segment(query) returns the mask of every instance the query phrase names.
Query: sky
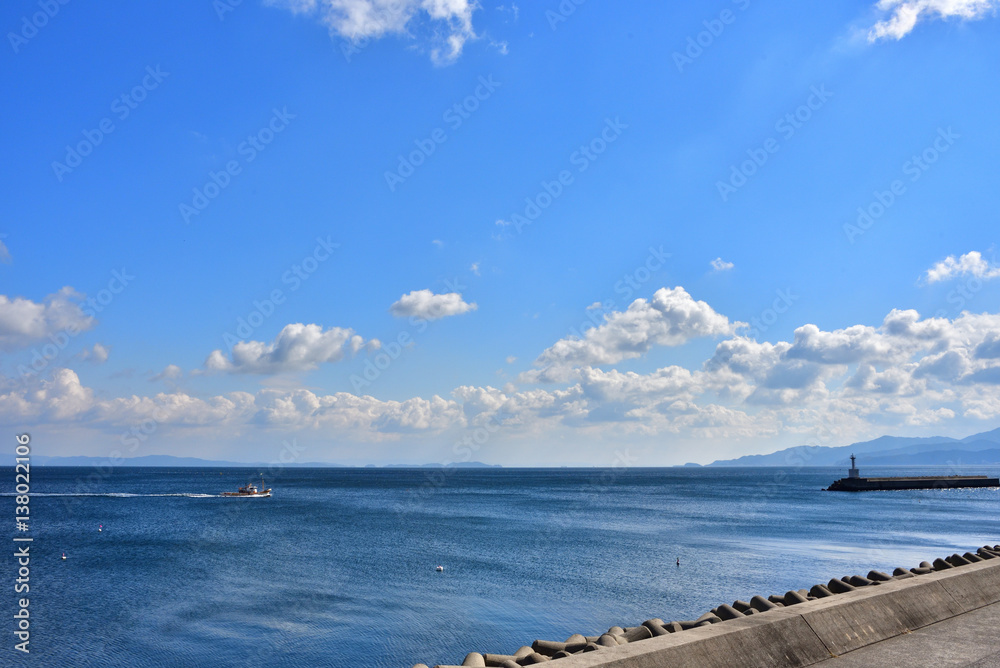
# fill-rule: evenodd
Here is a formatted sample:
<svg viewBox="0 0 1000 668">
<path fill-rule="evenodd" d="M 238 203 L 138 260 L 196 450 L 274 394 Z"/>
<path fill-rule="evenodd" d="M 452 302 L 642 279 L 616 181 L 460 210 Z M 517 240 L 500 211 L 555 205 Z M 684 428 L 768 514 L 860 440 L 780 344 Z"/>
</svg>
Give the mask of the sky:
<svg viewBox="0 0 1000 668">
<path fill-rule="evenodd" d="M 36 454 L 118 458 L 162 454 L 242 461 L 303 461 L 352 465 L 480 461 L 511 466 L 654 466 L 699 463 L 804 444 L 841 445 L 886 434 L 963 436 L 1000 427 L 1000 262 L 997 258 L 1000 26 L 997 0 L 891 0 L 833 3 L 730 1 L 626 4 L 578 0 L 480 3 L 457 0 L 209 0 L 163 3 L 15 1 L 1 8 L 3 156 L 0 166 L 0 422 L 9 434 L 29 432 Z"/>
</svg>

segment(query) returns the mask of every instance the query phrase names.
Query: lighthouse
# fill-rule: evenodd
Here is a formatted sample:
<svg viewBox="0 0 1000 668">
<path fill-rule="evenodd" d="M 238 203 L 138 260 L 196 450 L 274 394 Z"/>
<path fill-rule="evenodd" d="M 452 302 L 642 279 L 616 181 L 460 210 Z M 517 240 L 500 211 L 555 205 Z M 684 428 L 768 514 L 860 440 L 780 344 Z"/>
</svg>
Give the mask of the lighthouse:
<svg viewBox="0 0 1000 668">
<path fill-rule="evenodd" d="M 860 477 L 858 469 L 856 467 L 855 462 L 856 458 L 853 453 L 850 457 L 852 466 L 849 470 L 849 478 L 858 478 Z"/>
</svg>

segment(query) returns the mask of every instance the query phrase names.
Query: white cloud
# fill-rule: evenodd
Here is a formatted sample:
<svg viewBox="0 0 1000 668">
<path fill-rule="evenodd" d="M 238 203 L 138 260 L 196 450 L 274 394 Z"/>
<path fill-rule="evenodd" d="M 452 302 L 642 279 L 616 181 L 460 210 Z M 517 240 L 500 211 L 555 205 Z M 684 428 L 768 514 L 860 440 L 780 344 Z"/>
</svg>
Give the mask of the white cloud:
<svg viewBox="0 0 1000 668">
<path fill-rule="evenodd" d="M 874 25 L 868 32 L 868 42 L 875 42 L 881 39 L 900 39 L 912 31 L 920 20 L 932 18 L 946 19 L 956 17 L 963 20 L 977 20 L 994 13 L 1000 3 L 996 0 L 880 0 L 876 5 L 877 10 L 888 16 Z"/>
<path fill-rule="evenodd" d="M 1000 333 L 995 332 L 986 336 L 980 344 L 976 346 L 974 353 L 976 358 L 981 359 L 995 359 L 1000 358 Z"/>
<path fill-rule="evenodd" d="M 623 312 L 613 311 L 604 315 L 604 324 L 586 331 L 583 338 L 571 337 L 560 340 L 542 353 L 534 363 L 544 368 L 542 380 L 565 379 L 565 372 L 574 367 L 605 365 L 640 357 L 656 346 L 678 346 L 698 337 L 730 335 L 744 323 L 730 323 L 728 318 L 716 312 L 706 302 L 694 300 L 682 287 L 658 289 L 650 300 L 638 298 Z"/>
<path fill-rule="evenodd" d="M 800 359 L 815 363 L 830 364 L 847 364 L 865 361 L 892 362 L 895 356 L 906 355 L 906 351 L 886 337 L 879 334 L 874 327 L 858 325 L 830 332 L 821 330 L 815 325 L 808 324 L 795 329 L 793 344 L 785 353 L 786 358 Z"/>
<path fill-rule="evenodd" d="M 150 378 L 150 382 L 155 382 L 161 380 L 174 380 L 181 377 L 183 373 L 182 369 L 178 366 L 173 364 L 169 364 L 160 373 L 155 375 Z"/>
<path fill-rule="evenodd" d="M 271 374 L 313 370 L 323 363 L 340 361 L 347 354 L 354 355 L 366 346 L 372 349 L 379 347 L 378 340 L 365 341 L 351 329 L 334 327 L 324 330 L 320 325 L 296 323 L 286 325 L 272 342 L 248 341 L 234 344 L 230 359 L 220 350 L 213 351 L 206 360 L 205 367 L 208 371 L 216 371 L 230 373 Z"/>
<path fill-rule="evenodd" d="M 72 336 L 79 332 L 88 330 L 96 324 L 96 320 L 84 312 L 80 304 L 83 296 L 68 286 L 56 293 L 48 296 L 40 303 L 18 297 L 12 299 L 0 294 L 0 349 L 9 350 L 26 347 L 38 341 Z"/>
<path fill-rule="evenodd" d="M 921 319 L 915 310 L 892 310 L 879 327 L 857 325 L 834 331 L 824 331 L 811 324 L 796 329 L 793 343 L 758 343 L 744 338 L 721 342 L 713 358 L 705 365 L 705 371 L 723 379 L 730 392 L 744 396 L 752 403 L 804 404 L 819 401 L 839 401 L 853 404 L 851 410 L 867 414 L 904 409 L 910 424 L 916 424 L 917 413 L 946 401 L 968 401 L 976 385 L 987 385 L 1000 382 L 993 355 L 1000 356 L 996 343 L 1000 338 L 1000 315 L 964 313 L 954 320 L 939 318 Z"/>
<path fill-rule="evenodd" d="M 7 264 L 11 263 L 11 256 L 9 250 L 2 240 L 0 240 L 0 263 Z M 0 239 L 1 238 L 6 235 L 0 235 Z"/>
<path fill-rule="evenodd" d="M 388 34 L 411 35 L 415 30 L 426 26 L 431 42 L 431 58 L 437 64 L 449 64 L 460 56 L 466 42 L 476 37 L 472 24 L 472 13 L 480 7 L 474 0 L 270 0 L 271 4 L 285 7 L 294 12 L 316 17 L 334 33 L 352 41 L 380 38 Z"/>
<path fill-rule="evenodd" d="M 344 392 L 323 395 L 304 388 L 273 388 L 197 398 L 178 391 L 147 397 L 132 396 L 108 398 L 81 384 L 73 370 L 54 369 L 50 380 L 28 379 L 24 384 L 0 377 L 0 420 L 28 424 L 62 424 L 114 433 L 151 419 L 165 429 L 196 429 L 216 439 L 254 429 L 279 429 L 293 435 L 300 432 L 338 442 L 379 442 L 426 436 L 429 442 L 462 443 L 462 435 L 483 426 L 491 438 L 550 443 L 557 430 L 569 430 L 574 439 L 671 436 L 689 443 L 759 439 L 763 448 L 779 436 L 801 442 L 821 428 L 840 444 L 906 428 L 918 429 L 963 420 L 975 423 L 1000 420 L 1000 314 L 963 314 L 954 319 L 922 318 L 914 311 L 893 310 L 878 327 L 854 326 L 827 332 L 809 324 L 798 328 L 793 341 L 761 342 L 739 336 L 721 341 L 710 359 L 697 370 L 671 365 L 646 373 L 578 366 L 568 387 L 550 390 L 461 386 L 448 397 L 414 397 L 396 402 Z M 271 355 L 241 361 L 244 369 L 279 366 L 277 350 L 289 348 L 278 337 Z M 167 366 L 162 376 L 180 373 Z M 640 300 L 641 313 L 653 306 Z M 301 361 L 282 368 L 309 365 Z M 337 350 L 352 348 L 344 342 Z"/>
<path fill-rule="evenodd" d="M 579 424 L 614 423 L 644 432 L 746 437 L 805 429 L 834 419 L 843 437 L 879 435 L 892 425 L 918 427 L 956 418 L 993 419 L 1000 417 L 1000 401 L 990 400 L 992 386 L 1000 384 L 1000 314 L 964 314 L 953 320 L 938 318 L 921 319 L 916 311 L 893 310 L 878 327 L 856 325 L 828 332 L 810 324 L 796 329 L 793 342 L 759 342 L 742 336 L 723 340 L 699 371 L 669 366 L 647 374 L 596 369 L 583 363 L 574 368 L 554 366 L 522 375 L 521 381 L 572 381 L 583 395 L 574 405 Z M 587 341 L 576 340 L 580 350 Z"/>
<path fill-rule="evenodd" d="M 41 383 L 41 388 L 27 396 L 26 406 L 33 403 L 41 408 L 43 417 L 57 421 L 80 417 L 92 410 L 94 394 L 92 390 L 81 385 L 75 372 L 67 369 L 55 369 L 50 380 Z"/>
<path fill-rule="evenodd" d="M 513 21 L 517 21 L 519 17 L 519 13 L 520 9 L 516 3 L 511 3 L 509 8 L 503 4 L 499 5 L 495 8 L 498 12 L 505 13 L 509 13 L 511 16 Z"/>
<path fill-rule="evenodd" d="M 469 303 L 465 302 L 460 294 L 456 292 L 440 294 L 436 294 L 427 289 L 413 291 L 404 295 L 396 302 L 390 306 L 390 312 L 397 317 L 409 317 L 413 316 L 430 320 L 453 316 L 476 310 L 478 306 L 475 302 Z"/>
<path fill-rule="evenodd" d="M 0 416 L 20 416 L 20 420 L 28 420 L 40 423 L 71 423 L 111 430 L 125 426 L 132 427 L 148 419 L 167 426 L 182 426 L 205 425 L 222 428 L 248 414 L 254 397 L 242 391 L 204 399 L 191 397 L 181 393 L 159 394 L 152 398 L 133 396 L 108 399 L 99 398 L 92 389 L 82 385 L 76 373 L 67 368 L 53 369 L 51 380 L 35 380 L 33 386 L 22 387 L 3 393 L 0 389 Z"/>
<path fill-rule="evenodd" d="M 986 261 L 978 251 L 972 251 L 957 258 L 953 255 L 948 256 L 942 261 L 938 262 L 925 273 L 924 277 L 927 283 L 934 283 L 951 279 L 960 276 L 972 276 L 982 279 L 989 279 L 1000 277 L 1000 267 Z"/>
<path fill-rule="evenodd" d="M 693 402 L 697 394 L 701 394 L 705 389 L 702 383 L 702 374 L 688 370 L 678 366 L 672 366 L 658 369 L 648 374 L 640 374 L 633 372 L 622 373 L 614 369 L 607 371 L 588 367 L 580 371 L 580 386 L 585 397 L 599 404 L 604 403 L 620 404 L 624 402 L 635 402 L 639 404 L 649 404 L 656 403 L 669 399 L 671 403 L 680 400 L 687 402 Z"/>
<path fill-rule="evenodd" d="M 191 396 L 178 390 L 149 397 L 131 396 L 112 398 L 83 385 L 73 370 L 54 369 L 49 380 L 31 378 L 18 382 L 0 377 L 0 423 L 60 425 L 113 435 L 151 418 L 164 429 L 194 429 L 214 440 L 275 428 L 292 436 L 300 433 L 331 443 L 392 441 L 431 448 L 431 443 L 452 445 L 477 432 L 506 444 L 522 443 L 529 456 L 560 457 L 559 443 L 640 438 L 717 447 L 714 443 L 757 440 L 760 448 L 774 447 L 776 437 L 804 442 L 822 428 L 835 445 L 907 429 L 912 435 L 931 425 L 950 427 L 953 433 L 973 433 L 975 426 L 1000 420 L 1000 314 L 962 314 L 954 318 L 923 318 L 914 310 L 892 310 L 879 325 L 855 325 L 827 331 L 808 323 L 796 329 L 790 341 L 761 342 L 731 334 L 738 326 L 679 288 L 662 288 L 650 300 L 638 299 L 623 312 L 614 312 L 581 339 L 566 339 L 542 353 L 554 366 L 536 372 L 535 379 L 561 380 L 565 388 L 460 386 L 448 396 L 414 397 L 393 401 L 343 392 L 323 394 L 298 387 L 272 386 L 254 393 L 234 392 L 213 396 Z M 273 373 L 309 369 L 358 351 L 367 344 L 350 330 L 297 324 L 288 326 L 269 344 L 251 341 L 234 348 L 231 360 L 216 350 L 205 367 L 233 373 Z M 687 368 L 674 364 L 645 373 L 596 366 L 632 358 L 656 346 L 680 345 L 694 337 L 728 334 L 704 363 Z M 178 378 L 182 371 L 171 364 L 157 378 Z M 538 443 L 554 444 L 543 455 Z M 650 464 L 665 462 L 652 452 Z"/>
<path fill-rule="evenodd" d="M 733 269 L 735 265 L 731 262 L 725 261 L 720 257 L 715 258 L 717 259 L 712 260 L 710 264 L 715 271 L 720 272 L 727 271 Z"/>
<path fill-rule="evenodd" d="M 517 360 L 517 356 L 509 356 L 505 359 L 508 364 L 512 364 Z"/>
<path fill-rule="evenodd" d="M 78 356 L 80 359 L 92 361 L 97 364 L 102 364 L 107 361 L 109 354 L 108 348 L 100 343 L 95 343 L 91 349 L 85 349 L 80 352 Z"/>
<path fill-rule="evenodd" d="M 470 267 L 470 270 L 474 275 L 479 276 L 481 275 L 480 271 L 480 262 L 473 262 Z"/>
<path fill-rule="evenodd" d="M 285 430 L 316 430 L 333 435 L 349 435 L 359 440 L 377 440 L 398 438 L 401 434 L 435 433 L 464 424 L 461 408 L 456 401 L 435 396 L 428 399 L 414 398 L 403 401 L 383 401 L 372 397 L 341 393 L 318 395 L 305 389 L 291 390 L 262 389 L 256 394 L 237 392 L 205 398 L 192 397 L 182 392 L 160 393 L 153 397 L 130 396 L 107 399 L 98 397 L 93 390 L 82 385 L 76 373 L 68 369 L 54 369 L 51 380 L 35 380 L 33 386 L 11 388 L 6 394 L 0 385 L 0 419 L 9 418 L 18 422 L 74 423 L 111 431 L 152 420 L 162 428 L 207 427 L 225 431 L 237 426 L 276 427 Z"/>
<path fill-rule="evenodd" d="M 92 359 L 98 364 L 102 364 L 107 361 L 109 354 L 108 348 L 99 343 L 95 343 L 92 349 L 91 354 Z"/>
</svg>

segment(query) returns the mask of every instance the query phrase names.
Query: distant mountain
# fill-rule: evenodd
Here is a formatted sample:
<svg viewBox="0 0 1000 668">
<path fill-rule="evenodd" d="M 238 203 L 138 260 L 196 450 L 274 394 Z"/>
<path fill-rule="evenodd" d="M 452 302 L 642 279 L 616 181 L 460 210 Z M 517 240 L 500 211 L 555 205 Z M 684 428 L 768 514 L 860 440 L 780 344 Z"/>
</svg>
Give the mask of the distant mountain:
<svg viewBox="0 0 1000 668">
<path fill-rule="evenodd" d="M 763 466 L 849 466 L 851 453 L 857 455 L 859 468 L 863 465 L 896 466 L 910 465 L 987 464 L 1000 464 L 1000 428 L 972 435 L 962 439 L 946 437 L 926 437 L 922 438 L 883 436 L 873 440 L 840 447 L 816 446 L 798 446 L 763 455 L 749 455 L 735 459 L 715 461 L 707 466 L 738 466 L 742 467 Z"/>
<path fill-rule="evenodd" d="M 981 465 L 1000 465 L 1000 448 L 993 448 L 984 450 L 972 451 L 961 451 L 951 450 L 922 452 L 907 456 L 905 464 L 912 466 L 958 466 Z M 900 456 L 885 456 L 867 457 L 863 463 L 868 466 L 892 466 L 900 464 Z"/>
<path fill-rule="evenodd" d="M 978 440 L 985 440 L 995 442 L 1000 442 L 1000 428 L 998 428 L 987 432 L 977 434 L 961 439 L 964 442 Z"/>
</svg>

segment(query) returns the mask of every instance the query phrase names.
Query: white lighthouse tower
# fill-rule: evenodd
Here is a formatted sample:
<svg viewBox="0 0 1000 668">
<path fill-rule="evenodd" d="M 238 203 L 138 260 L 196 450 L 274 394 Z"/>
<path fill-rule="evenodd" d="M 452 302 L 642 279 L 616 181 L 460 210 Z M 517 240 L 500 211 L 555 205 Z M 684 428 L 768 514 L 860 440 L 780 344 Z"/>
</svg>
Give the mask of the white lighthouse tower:
<svg viewBox="0 0 1000 668">
<path fill-rule="evenodd" d="M 855 463 L 856 457 L 852 454 L 850 457 L 852 464 L 849 470 L 849 478 L 860 478 L 859 471 L 856 467 Z"/>
</svg>

